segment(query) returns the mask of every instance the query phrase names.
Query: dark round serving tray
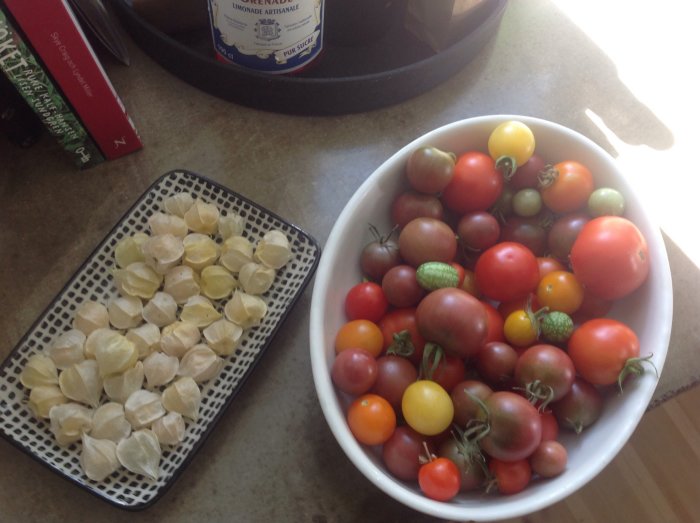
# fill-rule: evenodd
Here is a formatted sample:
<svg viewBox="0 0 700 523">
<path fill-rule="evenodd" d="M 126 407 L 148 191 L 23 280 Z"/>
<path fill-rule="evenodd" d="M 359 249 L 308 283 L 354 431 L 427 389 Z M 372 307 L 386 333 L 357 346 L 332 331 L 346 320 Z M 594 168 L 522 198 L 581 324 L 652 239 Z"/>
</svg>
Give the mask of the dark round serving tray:
<svg viewBox="0 0 700 523">
<path fill-rule="evenodd" d="M 112 0 L 112 5 L 128 33 L 143 50 L 167 70 L 184 81 L 208 93 L 229 101 L 260 109 L 283 113 L 309 115 L 335 115 L 367 111 L 401 102 L 429 90 L 452 76 L 472 60 L 497 31 L 508 0 L 488 0 L 471 16 L 462 38 L 442 51 L 437 53 L 413 36 L 399 23 L 393 24 L 386 35 L 369 44 L 360 46 L 341 46 L 325 42 L 322 56 L 308 70 L 296 75 L 274 75 L 252 71 L 215 60 L 209 29 L 205 29 L 178 36 L 165 34 L 143 19 L 123 0 Z"/>
</svg>

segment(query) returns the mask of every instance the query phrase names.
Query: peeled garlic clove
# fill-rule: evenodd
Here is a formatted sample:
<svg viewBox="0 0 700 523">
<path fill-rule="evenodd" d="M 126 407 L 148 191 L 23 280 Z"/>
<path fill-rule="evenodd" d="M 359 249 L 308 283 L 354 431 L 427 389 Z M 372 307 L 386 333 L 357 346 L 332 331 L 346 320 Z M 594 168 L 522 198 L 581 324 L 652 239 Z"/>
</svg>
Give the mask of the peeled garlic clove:
<svg viewBox="0 0 700 523">
<path fill-rule="evenodd" d="M 28 358 L 28 360 L 20 374 L 20 381 L 22 385 L 30 389 L 40 386 L 58 385 L 58 370 L 53 360 L 48 355 L 42 354 L 34 354 Z"/>
<path fill-rule="evenodd" d="M 102 481 L 114 472 L 120 467 L 120 463 L 117 457 L 117 443 L 108 439 L 100 439 L 84 434 L 82 437 L 82 449 L 79 460 L 82 468 L 87 477 L 94 481 Z"/>
<path fill-rule="evenodd" d="M 185 376 L 180 378 L 165 389 L 162 395 L 162 404 L 168 411 L 177 412 L 190 419 L 196 420 L 197 418 L 201 401 L 201 392 L 198 385 L 193 378 Z"/>
<path fill-rule="evenodd" d="M 138 359 L 138 352 L 134 344 L 123 335 L 113 330 L 114 334 L 101 340 L 94 348 L 94 355 L 98 365 L 100 376 L 103 378 L 120 374 L 129 369 L 133 368 Z"/>
<path fill-rule="evenodd" d="M 103 439 L 112 441 L 116 443 L 130 435 L 132 429 L 131 425 L 125 416 L 124 406 L 120 403 L 114 402 L 109 402 L 104 404 L 94 411 L 92 418 L 92 427 L 90 431 L 91 436 L 97 439 Z"/>
<path fill-rule="evenodd" d="M 214 205 L 197 198 L 194 203 L 187 211 L 184 216 L 185 223 L 191 231 L 206 234 L 215 234 L 217 231 L 219 215 L 219 209 Z"/>
<path fill-rule="evenodd" d="M 87 359 L 62 371 L 59 377 L 59 384 L 61 392 L 69 399 L 95 407 L 99 405 L 100 398 L 103 388 L 103 382 L 99 370 L 97 361 L 91 359 Z"/>
<path fill-rule="evenodd" d="M 233 273 L 238 273 L 243 265 L 253 261 L 254 249 L 254 245 L 246 238 L 242 236 L 231 236 L 225 240 L 221 248 L 221 254 L 218 262 Z"/>
<path fill-rule="evenodd" d="M 159 387 L 170 383 L 177 374 L 179 367 L 179 359 L 174 356 L 170 356 L 162 352 L 154 352 L 146 358 L 143 363 L 146 381 L 149 388 Z"/>
<path fill-rule="evenodd" d="M 219 374 L 224 364 L 224 360 L 215 353 L 210 347 L 205 344 L 197 344 L 186 352 L 181 359 L 178 371 L 178 376 L 188 376 L 194 379 L 198 383 L 202 383 L 211 379 Z"/>
<path fill-rule="evenodd" d="M 161 400 L 161 395 L 156 392 L 141 389 L 134 392 L 129 396 L 124 405 L 126 419 L 131 423 L 132 427 L 136 429 L 147 426 L 159 418 L 163 416 L 166 412 Z"/>
<path fill-rule="evenodd" d="M 185 423 L 181 414 L 176 412 L 170 412 L 152 424 L 151 428 L 161 445 L 168 445 L 173 446 L 179 444 L 184 440 L 185 432 Z"/>
<path fill-rule="evenodd" d="M 191 267 L 185 265 L 181 265 L 172 268 L 165 274 L 163 291 L 173 297 L 178 304 L 185 303 L 189 297 L 199 294 L 200 288 L 197 275 Z"/>
<path fill-rule="evenodd" d="M 142 388 L 145 374 L 143 362 L 137 361 L 133 367 L 119 374 L 105 378 L 103 385 L 104 390 L 108 397 L 113 400 L 118 402 L 123 403 L 136 391 Z"/>
<path fill-rule="evenodd" d="M 257 295 L 267 292 L 274 281 L 276 273 L 275 269 L 253 262 L 249 262 L 241 267 L 239 274 L 239 282 L 246 293 Z"/>
<path fill-rule="evenodd" d="M 183 239 L 184 253 L 182 263 L 198 271 L 206 267 L 215 263 L 219 255 L 219 246 L 210 236 L 199 233 L 190 233 Z"/>
<path fill-rule="evenodd" d="M 124 269 L 114 271 L 115 283 L 122 294 L 139 297 L 145 299 L 150 299 L 160 287 L 164 278 L 145 262 L 136 262 L 129 265 Z"/>
<path fill-rule="evenodd" d="M 126 329 L 135 327 L 142 323 L 142 314 L 143 306 L 140 298 L 132 296 L 118 296 L 110 301 L 107 308 L 111 325 L 118 329 Z"/>
<path fill-rule="evenodd" d="M 168 355 L 179 358 L 190 348 L 199 342 L 201 338 L 201 334 L 197 326 L 183 321 L 177 321 L 165 327 L 164 327 L 161 333 L 161 337 L 160 346 L 162 351 Z"/>
<path fill-rule="evenodd" d="M 240 215 L 236 213 L 226 214 L 219 217 L 218 229 L 219 233 L 224 240 L 230 237 L 242 235 L 246 225 L 246 220 Z"/>
<path fill-rule="evenodd" d="M 137 350 L 139 359 L 143 359 L 153 352 L 159 346 L 160 338 L 160 330 L 158 326 L 152 323 L 145 323 L 137 327 L 130 329 L 125 336 L 127 339 L 133 343 Z"/>
<path fill-rule="evenodd" d="M 132 432 L 131 436 L 119 442 L 117 446 L 116 454 L 119 461 L 125 468 L 134 473 L 143 475 L 153 480 L 157 479 L 159 471 L 159 466 L 161 455 L 161 450 L 160 445 L 156 436 L 150 429 L 143 429 Z"/>
<path fill-rule="evenodd" d="M 142 315 L 146 321 L 160 327 L 170 324 L 176 320 L 177 310 L 177 304 L 174 298 L 169 294 L 165 292 L 156 292 L 153 297 L 149 300 L 143 308 Z"/>
<path fill-rule="evenodd" d="M 282 232 L 278 230 L 272 230 L 267 232 L 259 242 L 255 250 L 254 257 L 266 266 L 275 269 L 279 269 L 285 265 L 291 259 L 292 253 L 290 244 L 286 235 Z"/>
<path fill-rule="evenodd" d="M 115 260 L 120 268 L 125 268 L 130 264 L 136 262 L 144 262 L 144 257 L 141 248 L 144 242 L 148 239 L 148 235 L 142 232 L 138 232 L 131 236 L 123 238 L 115 245 Z"/>
<path fill-rule="evenodd" d="M 92 410 L 80 404 L 71 402 L 54 406 L 49 410 L 50 429 L 59 445 L 66 446 L 81 439 L 83 432 L 89 432 L 92 425 Z"/>
<path fill-rule="evenodd" d="M 55 385 L 49 385 L 45 386 L 39 386 L 31 389 L 28 404 L 34 415 L 40 418 L 49 418 L 50 410 L 55 406 L 69 402 L 67 397 L 63 394 L 61 389 Z"/>
<path fill-rule="evenodd" d="M 239 344 L 244 328 L 223 318 L 214 322 L 203 330 L 203 334 L 210 348 L 220 355 L 225 356 L 231 355 Z"/>
<path fill-rule="evenodd" d="M 73 327 L 81 331 L 87 336 L 96 329 L 109 327 L 109 316 L 107 308 L 102 304 L 91 300 L 82 303 L 76 311 L 73 322 Z"/>
<path fill-rule="evenodd" d="M 149 226 L 153 235 L 156 236 L 165 234 L 169 234 L 181 238 L 185 236 L 188 232 L 187 225 L 181 216 L 160 212 L 156 212 L 148 219 Z"/>
<path fill-rule="evenodd" d="M 191 296 L 184 305 L 180 317 L 181 321 L 189 323 L 201 328 L 205 327 L 221 317 L 221 313 L 217 311 L 209 299 L 203 296 Z"/>
<path fill-rule="evenodd" d="M 151 237 L 145 242 L 142 248 L 146 263 L 155 270 L 158 274 L 164 274 L 171 268 L 178 265 L 184 253 L 183 239 L 170 234 L 161 234 Z"/>
<path fill-rule="evenodd" d="M 184 217 L 185 214 L 194 203 L 194 198 L 189 193 L 181 192 L 168 197 L 163 200 L 163 207 L 167 213 L 180 217 Z"/>
<path fill-rule="evenodd" d="M 226 304 L 224 308 L 225 315 L 228 320 L 239 325 L 243 328 L 248 328 L 260 324 L 267 313 L 267 304 L 258 296 L 252 295 L 236 289 L 231 299 Z"/>
<path fill-rule="evenodd" d="M 228 297 L 236 287 L 237 281 L 233 275 L 224 267 L 220 265 L 211 265 L 201 270 L 200 279 L 201 292 L 208 298 L 217 300 Z"/>
<path fill-rule="evenodd" d="M 70 329 L 63 333 L 53 340 L 46 350 L 47 355 L 51 358 L 58 369 L 64 369 L 85 359 L 84 351 L 84 347 L 86 340 L 86 335 L 81 331 L 77 329 Z"/>
</svg>

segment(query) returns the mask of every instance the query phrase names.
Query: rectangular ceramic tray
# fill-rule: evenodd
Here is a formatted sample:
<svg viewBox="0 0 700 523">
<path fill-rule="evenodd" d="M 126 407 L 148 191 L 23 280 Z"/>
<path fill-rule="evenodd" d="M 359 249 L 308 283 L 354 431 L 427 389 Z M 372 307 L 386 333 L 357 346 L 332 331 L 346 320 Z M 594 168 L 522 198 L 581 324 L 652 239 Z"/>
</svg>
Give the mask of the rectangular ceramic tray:
<svg viewBox="0 0 700 523">
<path fill-rule="evenodd" d="M 320 256 L 320 248 L 315 239 L 296 226 L 250 200 L 214 182 L 192 172 L 177 170 L 162 175 L 135 203 L 77 271 L 0 366 L 0 434 L 20 449 L 70 481 L 112 504 L 124 509 L 139 510 L 147 507 L 164 494 L 193 457 L 257 364 L 283 322 L 313 276 Z M 235 212 L 247 219 L 244 235 L 254 242 L 271 229 L 279 229 L 288 236 L 292 250 L 292 258 L 277 274 L 272 287 L 262 296 L 268 306 L 268 313 L 260 325 L 246 330 L 234 355 L 225 358 L 225 365 L 217 377 L 201 385 L 202 399 L 198 421 L 187 421 L 185 441 L 173 448 L 164 448 L 160 464 L 160 476 L 155 482 L 122 468 L 101 482 L 92 481 L 83 474 L 79 461 L 81 443 L 75 443 L 68 447 L 59 447 L 49 429 L 49 421 L 36 418 L 28 406 L 28 392 L 20 383 L 19 376 L 29 356 L 40 352 L 59 334 L 71 328 L 74 313 L 80 303 L 89 299 L 104 303 L 117 294 L 110 272 L 115 265 L 113 250 L 118 241 L 137 232 L 148 232 L 148 218 L 161 208 L 161 200 L 175 193 L 184 191 L 217 205 L 223 214 Z"/>
</svg>

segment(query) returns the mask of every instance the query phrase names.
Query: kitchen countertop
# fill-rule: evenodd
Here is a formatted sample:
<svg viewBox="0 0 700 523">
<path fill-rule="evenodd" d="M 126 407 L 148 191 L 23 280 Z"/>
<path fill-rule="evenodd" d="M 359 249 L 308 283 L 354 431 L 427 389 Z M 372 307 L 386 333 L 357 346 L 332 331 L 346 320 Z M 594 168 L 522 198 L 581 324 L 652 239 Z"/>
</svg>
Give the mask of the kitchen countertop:
<svg viewBox="0 0 700 523">
<path fill-rule="evenodd" d="M 645 51 L 645 32 L 631 28 L 624 44 L 611 50 L 603 45 L 614 40 L 603 29 L 613 25 L 586 23 L 572 1 L 528 0 L 509 4 L 497 35 L 469 65 L 441 85 L 406 102 L 366 113 L 326 117 L 290 116 L 248 108 L 213 97 L 171 76 L 128 39 L 132 65 L 127 68 L 105 58 L 105 67 L 142 136 L 144 149 L 134 154 L 78 172 L 48 136 L 29 149 L 20 149 L 0 140 L 0 358 L 4 358 L 73 273 L 140 194 L 161 174 L 178 167 L 200 173 L 255 201 L 309 232 L 323 245 L 341 208 L 366 177 L 396 150 L 429 130 L 462 118 L 486 114 L 524 114 L 556 121 L 587 135 L 617 157 L 629 176 L 639 179 L 639 188 L 660 223 L 669 256 L 674 286 L 674 321 L 668 358 L 654 398 L 657 404 L 700 380 L 700 363 L 694 355 L 700 339 L 694 301 L 700 290 L 697 246 L 682 225 L 698 196 L 677 178 L 690 164 L 692 147 L 687 125 L 693 114 L 668 107 L 669 101 L 689 101 L 683 108 L 693 107 L 692 84 L 663 52 L 645 53 L 645 64 L 620 59 L 625 46 Z M 353 467 L 336 443 L 325 422 L 315 394 L 308 354 L 308 328 L 312 281 L 252 375 L 190 465 L 164 497 L 148 510 L 131 514 L 113 507 L 62 479 L 3 440 L 0 444 L 0 521 L 303 521 L 315 523 L 343 521 L 435 521 L 405 508 L 378 490 Z M 678 11 L 655 20 L 655 28 L 670 29 L 667 45 L 673 45 L 688 14 Z M 650 78 L 665 74 L 664 99 L 644 79 L 644 70 Z M 610 13 L 597 3 L 588 12 Z M 665 189 L 658 189 L 661 172 Z"/>
</svg>

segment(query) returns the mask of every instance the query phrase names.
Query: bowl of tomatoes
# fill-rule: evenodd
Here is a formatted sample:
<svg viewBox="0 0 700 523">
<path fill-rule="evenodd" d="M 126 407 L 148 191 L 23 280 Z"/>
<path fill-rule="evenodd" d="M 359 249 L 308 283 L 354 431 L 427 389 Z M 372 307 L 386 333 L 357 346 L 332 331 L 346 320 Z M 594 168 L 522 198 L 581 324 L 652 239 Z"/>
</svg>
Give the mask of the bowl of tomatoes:
<svg viewBox="0 0 700 523">
<path fill-rule="evenodd" d="M 391 497 L 418 511 L 445 519 L 484 521 L 518 517 L 540 510 L 568 496 L 596 476 L 623 447 L 648 407 L 664 364 L 671 332 L 672 288 L 668 260 L 661 234 L 627 177 L 607 152 L 578 132 L 547 120 L 517 115 L 492 115 L 461 120 L 424 134 L 395 153 L 367 178 L 342 210 L 328 238 L 318 269 L 312 297 L 310 328 L 312 372 L 319 401 L 328 424 L 343 451 L 368 480 Z"/>
</svg>

